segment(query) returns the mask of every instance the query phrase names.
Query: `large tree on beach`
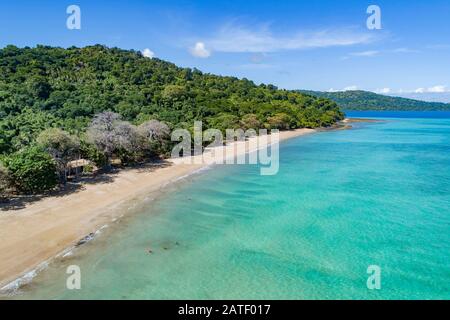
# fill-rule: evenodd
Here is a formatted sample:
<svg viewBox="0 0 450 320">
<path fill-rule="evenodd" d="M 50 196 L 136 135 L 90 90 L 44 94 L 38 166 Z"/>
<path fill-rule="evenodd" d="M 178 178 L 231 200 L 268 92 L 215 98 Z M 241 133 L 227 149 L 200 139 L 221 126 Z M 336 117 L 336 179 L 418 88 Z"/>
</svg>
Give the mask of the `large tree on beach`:
<svg viewBox="0 0 450 320">
<path fill-rule="evenodd" d="M 119 156 L 122 160 L 127 159 L 136 159 L 142 147 L 142 139 L 138 132 L 137 128 L 133 125 L 127 122 L 122 120 L 120 115 L 109 111 L 96 115 L 88 129 L 88 138 L 100 151 L 104 153 L 107 158 L 109 163 L 113 155 Z"/>
<path fill-rule="evenodd" d="M 58 128 L 51 128 L 46 130 L 45 130 L 39 135 L 37 139 L 37 143 L 52 156 L 58 166 L 58 170 L 60 175 L 60 179 L 65 183 L 67 179 L 67 167 L 69 162 L 79 158 L 80 148 L 80 140 L 75 136 L 73 136 L 66 132 Z"/>
<path fill-rule="evenodd" d="M 57 168 L 54 159 L 44 150 L 39 146 L 32 146 L 23 149 L 5 158 L 4 161 L 6 167 L 10 175 L 14 187 L 18 190 L 26 192 L 39 192 L 53 189 L 57 184 L 58 179 L 56 174 Z"/>
<path fill-rule="evenodd" d="M 10 177 L 8 172 L 4 165 L 0 162 L 0 202 L 7 198 L 6 192 L 10 186 Z"/>
<path fill-rule="evenodd" d="M 87 131 L 87 135 L 89 140 L 98 148 L 98 150 L 105 154 L 109 163 L 113 154 L 117 148 L 116 142 L 117 138 L 117 131 L 115 130 L 117 122 L 121 120 L 121 116 L 113 112 L 107 111 L 96 115 L 92 121 Z"/>
<path fill-rule="evenodd" d="M 143 123 L 138 127 L 138 131 L 141 137 L 143 138 L 144 148 L 151 153 L 156 154 L 168 152 L 167 148 L 170 144 L 170 129 L 168 125 L 163 122 L 153 119 Z"/>
</svg>

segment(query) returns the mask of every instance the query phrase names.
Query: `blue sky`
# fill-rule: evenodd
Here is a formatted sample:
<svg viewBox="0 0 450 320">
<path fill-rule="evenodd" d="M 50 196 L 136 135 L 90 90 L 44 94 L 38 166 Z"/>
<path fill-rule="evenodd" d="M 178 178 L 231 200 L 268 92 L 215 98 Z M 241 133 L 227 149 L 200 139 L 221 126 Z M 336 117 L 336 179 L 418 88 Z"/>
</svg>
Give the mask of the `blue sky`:
<svg viewBox="0 0 450 320">
<path fill-rule="evenodd" d="M 129 49 L 144 50 L 148 53 L 185 67 L 196 67 L 204 72 L 248 78 L 258 83 L 272 83 L 280 87 L 291 89 L 338 90 L 355 88 L 392 94 L 415 95 L 450 92 L 450 4 L 449 0 L 331 1 L 320 0 L 310 1 L 291 0 L 275 1 L 254 0 L 238 1 L 213 0 L 205 1 L 136 1 L 74 1 L 42 1 L 3 1 L 0 5 L 0 46 L 12 44 L 22 47 L 43 44 L 63 47 L 102 44 Z M 370 30 L 366 28 L 367 7 L 374 4 L 381 8 L 382 30 Z M 70 30 L 66 28 L 67 13 L 66 8 L 73 3 L 81 8 L 81 30 Z"/>
</svg>

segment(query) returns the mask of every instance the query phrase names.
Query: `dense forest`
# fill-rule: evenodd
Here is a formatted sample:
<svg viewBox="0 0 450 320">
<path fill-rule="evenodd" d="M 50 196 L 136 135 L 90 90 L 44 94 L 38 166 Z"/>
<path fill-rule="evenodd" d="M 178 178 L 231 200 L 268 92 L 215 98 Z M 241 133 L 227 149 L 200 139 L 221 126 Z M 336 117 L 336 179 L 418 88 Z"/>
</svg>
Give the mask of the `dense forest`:
<svg viewBox="0 0 450 320">
<path fill-rule="evenodd" d="M 429 102 L 411 99 L 381 95 L 371 92 L 356 90 L 358 91 L 324 92 L 300 90 L 299 92 L 316 97 L 330 99 L 337 103 L 343 110 L 356 110 L 361 111 L 365 110 L 382 111 L 446 111 L 450 110 L 450 104 L 446 103 L 433 102 Z"/>
<path fill-rule="evenodd" d="M 329 126 L 343 118 L 343 114 L 335 103 L 327 99 L 317 98 L 297 92 L 277 89 L 274 85 L 255 85 L 252 81 L 203 73 L 197 69 L 181 68 L 171 63 L 154 58 L 146 58 L 140 52 L 96 45 L 82 48 L 62 48 L 43 46 L 21 48 L 8 46 L 0 50 L 0 192 L 10 189 L 26 192 L 36 192 L 51 189 L 66 179 L 68 162 L 81 158 L 89 160 L 101 167 L 108 167 L 113 157 L 118 157 L 125 163 L 140 161 L 166 153 L 170 145 L 170 130 L 176 128 L 192 128 L 194 120 L 203 120 L 205 129 L 250 128 L 284 129 Z"/>
</svg>

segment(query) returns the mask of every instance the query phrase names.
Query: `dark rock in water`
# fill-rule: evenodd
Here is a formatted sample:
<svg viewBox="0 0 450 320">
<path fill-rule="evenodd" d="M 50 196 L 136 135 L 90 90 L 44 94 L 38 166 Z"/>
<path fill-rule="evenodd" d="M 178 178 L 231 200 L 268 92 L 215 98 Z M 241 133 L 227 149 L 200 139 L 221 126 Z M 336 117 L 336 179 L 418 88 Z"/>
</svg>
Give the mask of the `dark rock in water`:
<svg viewBox="0 0 450 320">
<path fill-rule="evenodd" d="M 81 239 L 75 246 L 78 247 L 90 241 L 94 238 L 95 234 L 96 233 L 90 233 L 90 234 Z"/>
</svg>

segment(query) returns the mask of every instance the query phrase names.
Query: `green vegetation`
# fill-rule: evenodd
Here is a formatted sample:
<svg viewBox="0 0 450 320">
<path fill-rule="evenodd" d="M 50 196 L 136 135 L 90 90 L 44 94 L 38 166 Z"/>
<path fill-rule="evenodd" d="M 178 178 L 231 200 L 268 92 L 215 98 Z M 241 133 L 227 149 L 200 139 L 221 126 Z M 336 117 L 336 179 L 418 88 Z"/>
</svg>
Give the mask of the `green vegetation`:
<svg viewBox="0 0 450 320">
<path fill-rule="evenodd" d="M 306 91 L 302 90 L 299 92 L 320 98 L 324 98 L 332 100 L 338 104 L 343 110 L 356 110 L 361 111 L 365 110 L 382 111 L 446 111 L 450 110 L 450 104 L 446 103 L 428 102 L 404 98 L 387 96 L 365 91 L 353 91 L 331 92 Z"/>
<path fill-rule="evenodd" d="M 50 155 L 41 148 L 36 146 L 31 147 L 27 147 L 5 158 L 4 162 L 13 182 L 13 185 L 17 190 L 25 192 L 36 192 L 50 190 L 57 185 L 56 164 Z"/>
<path fill-rule="evenodd" d="M 10 178 L 9 173 L 5 167 L 0 163 L 0 202 L 4 201 L 7 197 L 7 190 L 9 189 L 10 185 Z"/>
<path fill-rule="evenodd" d="M 54 159 L 58 169 L 60 181 L 66 184 L 67 178 L 68 163 L 76 158 L 80 151 L 80 140 L 75 136 L 71 136 L 66 132 L 58 128 L 50 128 L 41 132 L 37 139 L 37 143 Z"/>
<path fill-rule="evenodd" d="M 343 114 L 334 102 L 287 90 L 280 90 L 271 85 L 256 85 L 249 80 L 205 74 L 196 69 L 182 68 L 161 60 L 145 58 L 141 53 L 96 45 L 83 48 L 72 47 L 67 49 L 42 46 L 34 48 L 20 48 L 8 46 L 0 50 L 0 158 L 4 168 L 2 175 L 7 172 L 16 190 L 27 192 L 36 192 L 53 188 L 58 183 L 66 183 L 69 163 L 74 160 L 87 159 L 99 167 L 110 166 L 111 158 L 119 158 L 123 164 L 142 161 L 169 153 L 171 148 L 170 131 L 175 128 L 192 128 L 194 120 L 203 120 L 203 129 L 214 128 L 224 130 L 228 128 L 277 128 L 282 129 L 329 126 L 343 118 Z"/>
</svg>

